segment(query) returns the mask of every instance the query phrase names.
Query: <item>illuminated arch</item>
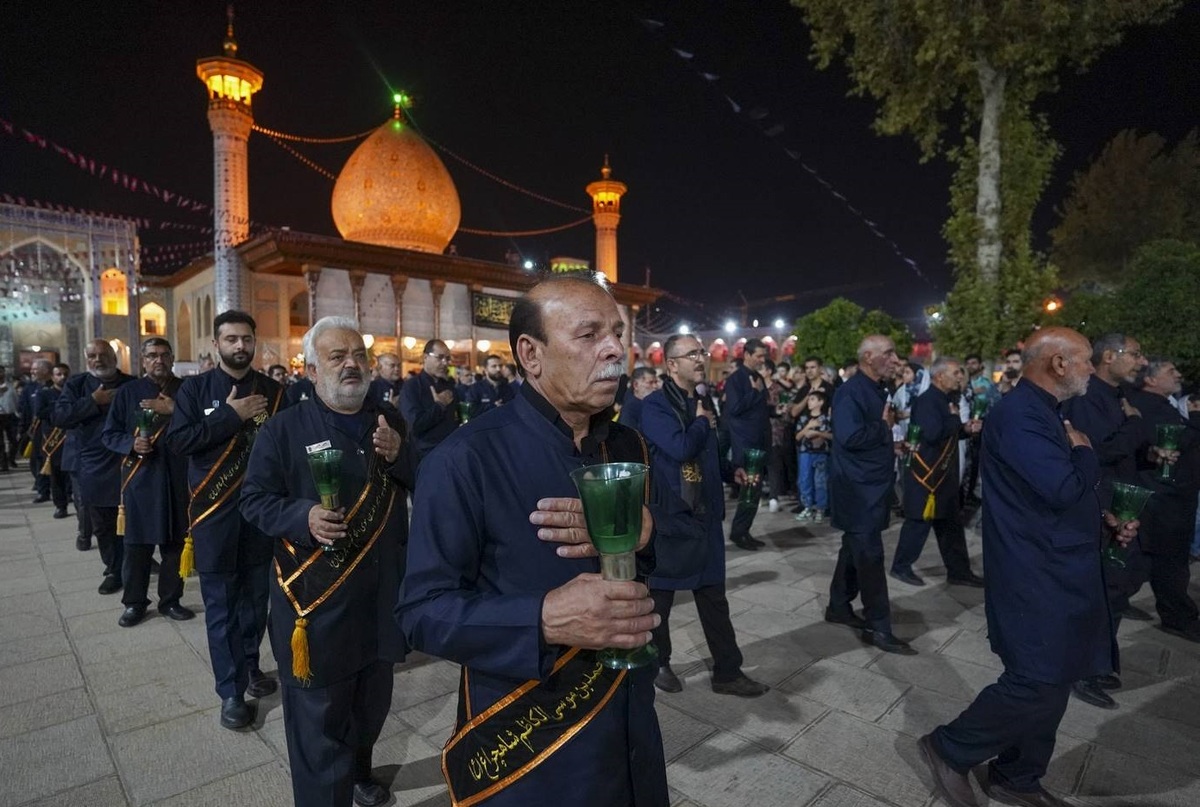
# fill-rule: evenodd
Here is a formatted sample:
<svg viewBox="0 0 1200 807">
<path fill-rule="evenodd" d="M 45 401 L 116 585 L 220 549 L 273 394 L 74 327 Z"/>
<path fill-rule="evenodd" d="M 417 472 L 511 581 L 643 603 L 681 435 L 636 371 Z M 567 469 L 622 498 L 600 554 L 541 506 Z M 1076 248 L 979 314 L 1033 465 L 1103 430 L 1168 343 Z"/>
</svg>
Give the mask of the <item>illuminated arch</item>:
<svg viewBox="0 0 1200 807">
<path fill-rule="evenodd" d="M 126 275 L 118 269 L 110 268 L 102 273 L 100 277 L 101 311 L 103 315 L 122 316 L 129 316 Z"/>
<path fill-rule="evenodd" d="M 186 302 L 181 302 L 176 327 L 176 343 L 175 347 L 178 357 L 184 360 L 193 360 L 192 345 L 192 326 L 190 310 Z"/>
<path fill-rule="evenodd" d="M 139 318 L 142 336 L 166 336 L 167 316 L 165 309 L 157 303 L 151 302 L 141 306 Z"/>
</svg>

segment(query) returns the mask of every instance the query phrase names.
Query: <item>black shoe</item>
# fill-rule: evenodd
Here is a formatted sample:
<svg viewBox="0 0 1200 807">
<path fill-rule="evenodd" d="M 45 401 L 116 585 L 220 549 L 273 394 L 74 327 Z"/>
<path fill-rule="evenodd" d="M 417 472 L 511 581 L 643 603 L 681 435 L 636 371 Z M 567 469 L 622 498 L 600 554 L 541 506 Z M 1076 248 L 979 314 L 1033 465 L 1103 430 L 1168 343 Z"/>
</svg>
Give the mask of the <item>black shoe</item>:
<svg viewBox="0 0 1200 807">
<path fill-rule="evenodd" d="M 82 551 L 88 551 L 92 549 L 91 539 L 83 536 L 77 536 L 75 542 L 77 550 Z"/>
<path fill-rule="evenodd" d="M 237 696 L 223 699 L 220 714 L 220 725 L 225 728 L 233 730 L 245 728 L 253 722 L 255 715 L 255 711 L 252 706 L 246 703 L 242 697 Z"/>
<path fill-rule="evenodd" d="M 173 620 L 180 621 L 185 621 L 195 618 L 195 613 L 191 610 L 177 603 L 166 606 L 160 606 L 159 611 L 165 616 Z"/>
<path fill-rule="evenodd" d="M 890 633 L 884 633 L 868 628 L 861 631 L 861 640 L 886 652 L 904 655 L 916 655 L 917 651 L 906 642 L 899 639 Z"/>
<path fill-rule="evenodd" d="M 847 613 L 838 613 L 827 607 L 824 614 L 825 621 L 836 624 L 840 624 L 849 626 L 855 629 L 862 630 L 868 628 L 869 624 L 851 610 Z"/>
<path fill-rule="evenodd" d="M 968 576 L 949 578 L 947 580 L 948 585 L 966 586 L 976 588 L 983 588 L 985 585 L 984 577 L 969 572 Z"/>
<path fill-rule="evenodd" d="M 1119 614 L 1121 618 L 1142 622 L 1153 621 L 1155 617 L 1151 614 L 1143 610 L 1132 605 L 1127 605 Z"/>
<path fill-rule="evenodd" d="M 122 589 L 122 583 L 119 577 L 112 575 L 106 575 L 99 587 L 98 592 L 103 595 L 113 594 Z"/>
<path fill-rule="evenodd" d="M 907 584 L 920 587 L 925 585 L 925 581 L 913 572 L 903 570 L 893 569 L 889 571 L 889 576 Z"/>
<path fill-rule="evenodd" d="M 143 605 L 129 605 L 124 610 L 117 623 L 122 627 L 132 627 L 137 625 L 145 618 L 147 607 Z"/>
<path fill-rule="evenodd" d="M 730 695 L 746 698 L 758 697 L 770 690 L 769 686 L 752 680 L 743 674 L 739 674 L 734 680 L 727 682 L 712 682 L 712 691 L 717 694 Z"/>
<path fill-rule="evenodd" d="M 794 514 L 798 514 L 804 511 L 805 509 L 803 505 L 798 505 L 792 508 L 791 508 L 790 512 Z"/>
<path fill-rule="evenodd" d="M 1088 704 L 1105 709 L 1117 709 L 1117 704 L 1113 698 L 1109 696 L 1094 678 L 1090 678 L 1073 683 L 1071 689 L 1072 695 Z"/>
<path fill-rule="evenodd" d="M 1183 627 L 1175 627 L 1164 625 L 1159 626 L 1160 630 L 1173 635 L 1178 636 L 1189 641 L 1200 643 L 1200 622 L 1195 621 Z"/>
<path fill-rule="evenodd" d="M 741 549 L 749 551 L 757 551 L 758 547 L 755 543 L 752 543 L 748 536 L 730 537 L 731 543 Z"/>
<path fill-rule="evenodd" d="M 766 546 L 765 542 L 758 540 L 748 534 L 744 536 L 744 540 L 756 548 L 758 548 Z"/>
<path fill-rule="evenodd" d="M 1097 685 L 1106 690 L 1114 690 L 1122 688 L 1122 680 L 1115 674 L 1104 674 L 1106 675 L 1097 676 L 1092 679 Z"/>
<path fill-rule="evenodd" d="M 37 504 L 44 503 L 50 501 L 50 495 L 40 495 L 34 499 L 32 503 Z"/>
<path fill-rule="evenodd" d="M 932 741 L 932 735 L 928 734 L 918 739 L 918 746 L 922 756 L 932 775 L 935 785 L 935 790 L 942 800 L 953 807 L 979 807 L 968 777 L 952 769 L 937 752 Z"/>
<path fill-rule="evenodd" d="M 980 776 L 980 781 L 985 793 L 993 801 L 1018 807 L 1073 807 L 1070 803 L 1052 794 L 1039 786 L 1037 790 L 1031 791 L 1018 791 L 1012 790 L 997 782 L 995 777 L 991 772 L 989 764 L 988 776 Z"/>
<path fill-rule="evenodd" d="M 66 508 L 57 508 L 53 514 L 53 518 L 58 519 L 68 518 L 68 513 Z"/>
<path fill-rule="evenodd" d="M 661 666 L 654 682 L 655 687 L 664 692 L 671 693 L 679 693 L 682 689 L 682 683 L 667 663 Z"/>
<path fill-rule="evenodd" d="M 276 681 L 268 677 L 260 670 L 251 670 L 249 676 L 249 684 L 246 691 L 249 696 L 256 698 L 260 698 L 265 697 L 273 693 L 277 690 L 278 685 Z"/>
<path fill-rule="evenodd" d="M 363 782 L 355 782 L 353 789 L 353 803 L 359 807 L 377 807 L 386 803 L 391 798 L 391 794 L 383 787 L 376 782 L 368 780 Z"/>
</svg>

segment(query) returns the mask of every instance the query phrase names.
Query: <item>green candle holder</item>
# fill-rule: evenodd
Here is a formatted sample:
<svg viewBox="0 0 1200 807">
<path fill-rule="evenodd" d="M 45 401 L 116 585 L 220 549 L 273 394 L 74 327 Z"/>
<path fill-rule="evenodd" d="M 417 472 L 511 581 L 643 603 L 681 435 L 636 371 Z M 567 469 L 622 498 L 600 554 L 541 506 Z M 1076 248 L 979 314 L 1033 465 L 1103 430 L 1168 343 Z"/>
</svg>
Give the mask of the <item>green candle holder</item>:
<svg viewBox="0 0 1200 807">
<path fill-rule="evenodd" d="M 1113 486 L 1113 495 L 1111 512 L 1123 524 L 1137 519 L 1141 511 L 1153 492 L 1146 488 L 1127 483 L 1115 482 Z M 1127 548 L 1123 546 L 1115 539 L 1110 539 L 1104 551 L 1104 558 L 1116 566 L 1122 567 L 1126 565 Z"/>
<path fill-rule="evenodd" d="M 461 401 L 457 403 L 457 412 L 460 425 L 468 423 L 471 418 L 471 412 L 472 406 L 470 403 Z"/>
<path fill-rule="evenodd" d="M 641 535 L 645 477 L 649 467 L 636 463 L 610 463 L 579 468 L 570 473 L 579 493 L 590 539 L 600 556 L 602 577 L 606 580 L 630 581 L 636 578 L 636 548 Z M 652 643 L 632 650 L 606 648 L 599 652 L 599 659 L 611 669 L 631 669 L 656 663 L 658 650 Z"/>
<path fill-rule="evenodd" d="M 986 415 L 989 408 L 989 401 L 984 395 L 977 395 L 972 399 L 971 408 L 971 419 L 983 419 Z"/>
<path fill-rule="evenodd" d="M 922 435 L 922 427 L 914 423 L 910 423 L 907 428 L 905 440 L 908 446 L 903 455 L 902 464 L 904 469 L 908 469 L 911 465 L 913 455 L 916 451 Z"/>
<path fill-rule="evenodd" d="M 152 428 L 155 416 L 155 411 L 143 408 L 138 411 L 136 422 L 138 436 L 144 438 L 149 439 L 152 433 Z"/>
<path fill-rule="evenodd" d="M 764 468 L 767 452 L 761 449 L 748 448 L 743 451 L 743 467 L 746 477 L 746 482 L 743 486 L 739 498 L 739 505 L 757 505 L 761 496 L 762 475 Z"/>
<path fill-rule="evenodd" d="M 1185 427 L 1180 424 L 1158 424 L 1156 428 L 1156 447 L 1163 450 L 1179 451 L 1179 439 Z M 1159 470 L 1158 479 L 1165 481 L 1173 479 L 1175 463 L 1163 461 Z"/>
</svg>

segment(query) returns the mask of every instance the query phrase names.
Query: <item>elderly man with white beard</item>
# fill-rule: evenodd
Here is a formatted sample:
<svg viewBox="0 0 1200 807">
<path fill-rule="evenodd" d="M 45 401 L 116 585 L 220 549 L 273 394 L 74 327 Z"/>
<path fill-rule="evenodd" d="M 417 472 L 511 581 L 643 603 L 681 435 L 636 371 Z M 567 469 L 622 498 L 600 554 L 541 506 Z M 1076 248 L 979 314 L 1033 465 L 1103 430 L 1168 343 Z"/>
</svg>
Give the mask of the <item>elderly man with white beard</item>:
<svg viewBox="0 0 1200 807">
<path fill-rule="evenodd" d="M 403 574 L 407 533 L 406 494 L 412 487 L 416 461 L 395 408 L 381 405 L 369 392 L 368 355 L 355 321 L 339 317 L 320 319 L 303 338 L 303 352 L 316 395 L 282 412 L 261 428 L 251 454 L 239 508 L 245 518 L 274 539 L 270 634 L 283 685 L 283 709 L 295 804 L 299 807 L 369 807 L 387 802 L 389 793 L 371 778 L 372 751 L 391 703 L 393 663 L 404 659 L 405 644 L 392 613 Z M 328 489 L 318 492 L 309 457 L 327 458 L 326 451 L 341 451 L 340 467 L 331 474 L 341 482 L 333 501 Z"/>
</svg>

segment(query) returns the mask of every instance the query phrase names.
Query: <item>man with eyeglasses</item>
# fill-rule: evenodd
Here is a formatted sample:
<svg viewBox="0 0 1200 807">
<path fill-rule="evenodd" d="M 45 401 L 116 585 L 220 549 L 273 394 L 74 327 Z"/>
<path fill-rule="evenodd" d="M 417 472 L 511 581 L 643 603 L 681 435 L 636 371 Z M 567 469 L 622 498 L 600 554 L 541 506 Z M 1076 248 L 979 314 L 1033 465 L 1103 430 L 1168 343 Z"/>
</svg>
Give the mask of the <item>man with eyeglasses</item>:
<svg viewBox="0 0 1200 807">
<path fill-rule="evenodd" d="M 401 388 L 399 408 L 405 422 L 409 424 L 412 440 L 420 461 L 458 427 L 456 404 L 458 400 L 454 382 L 448 372 L 451 361 L 451 352 L 441 339 L 431 339 L 426 343 L 423 354 L 423 367 L 419 374 L 406 380 Z"/>
<path fill-rule="evenodd" d="M 120 459 L 103 444 L 102 433 L 110 406 L 119 389 L 135 379 L 118 369 L 115 350 L 106 340 L 98 339 L 88 343 L 85 353 L 88 371 L 69 378 L 54 405 L 53 424 L 68 433 L 65 461 L 74 463 L 83 506 L 88 508 L 104 565 L 104 578 L 99 587 L 99 594 L 112 594 L 122 588 L 123 541 L 116 531 L 120 488 Z"/>
<path fill-rule="evenodd" d="M 179 603 L 185 586 L 178 570 L 187 524 L 188 487 L 186 478 L 187 460 L 182 454 L 165 450 L 164 437 L 174 411 L 174 399 L 181 381 L 173 373 L 173 353 L 169 341 L 153 336 L 142 343 L 141 354 L 143 377 L 120 388 L 108 413 L 102 437 L 105 446 L 121 458 L 121 479 L 118 513 L 118 532 L 123 536 L 124 554 L 122 573 L 124 610 L 117 623 L 122 627 L 132 627 L 143 621 L 149 605 L 148 590 L 154 549 L 157 545 L 161 559 L 157 582 L 158 610 L 168 619 L 191 620 L 196 614 Z"/>
<path fill-rule="evenodd" d="M 676 334 L 667 339 L 664 349 L 668 377 L 661 389 L 648 395 L 642 405 L 641 430 L 650 447 L 656 473 L 661 474 L 704 525 L 708 539 L 704 567 L 695 575 L 682 580 L 650 576 L 648 583 L 661 623 L 652 631 L 659 654 L 659 670 L 654 686 L 667 693 L 680 692 L 683 684 L 670 666 L 671 642 L 668 623 L 676 591 L 692 591 L 702 629 L 713 660 L 711 687 L 714 693 L 751 698 L 763 695 L 770 687 L 747 677 L 742 671 L 743 658 L 737 643 L 726 596 L 723 524 L 725 508 L 716 437 L 716 415 L 696 393 L 697 385 L 705 380 L 707 353 L 694 336 Z"/>
<path fill-rule="evenodd" d="M 769 405 L 766 384 L 760 372 L 767 358 L 767 348 L 761 340 L 752 337 L 744 345 L 742 366 L 730 375 L 725 384 L 726 403 L 724 417 L 729 427 L 731 442 L 733 468 L 743 468 L 746 449 L 768 450 L 770 443 Z M 738 503 L 730 530 L 729 541 L 741 549 L 756 551 L 766 543 L 749 536 L 758 508 L 758 501 L 749 504 Z"/>
<path fill-rule="evenodd" d="M 1146 428 L 1139 411 L 1131 405 L 1127 397 L 1139 372 L 1147 363 L 1138 340 L 1121 333 L 1110 333 L 1093 341 L 1091 361 L 1096 371 L 1089 381 L 1086 394 L 1069 400 L 1062 407 L 1063 417 L 1089 438 L 1100 464 L 1100 485 L 1098 491 L 1101 506 L 1106 509 L 1111 505 L 1114 482 L 1137 484 L 1137 458 L 1139 453 L 1149 448 L 1153 438 Z M 1105 570 L 1109 601 L 1115 626 L 1123 616 L 1145 621 L 1153 618 L 1138 609 L 1131 609 L 1121 592 L 1130 590 L 1129 573 L 1111 563 Z M 1121 682 L 1116 674 L 1093 677 L 1076 683 L 1071 693 L 1082 701 L 1101 708 L 1114 709 L 1118 705 L 1106 690 L 1120 688 Z M 1138 541 L 1130 543 L 1130 553 L 1137 553 Z"/>
</svg>

